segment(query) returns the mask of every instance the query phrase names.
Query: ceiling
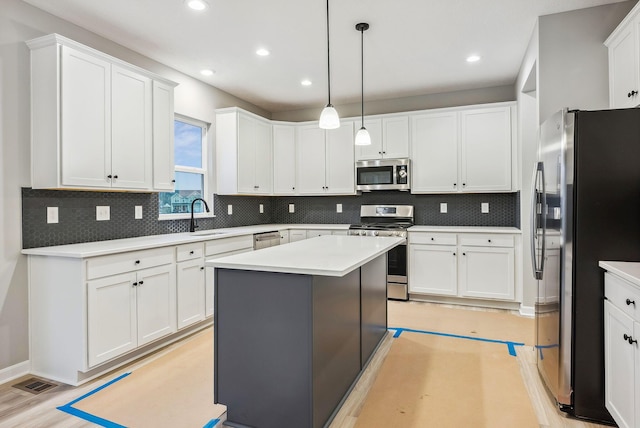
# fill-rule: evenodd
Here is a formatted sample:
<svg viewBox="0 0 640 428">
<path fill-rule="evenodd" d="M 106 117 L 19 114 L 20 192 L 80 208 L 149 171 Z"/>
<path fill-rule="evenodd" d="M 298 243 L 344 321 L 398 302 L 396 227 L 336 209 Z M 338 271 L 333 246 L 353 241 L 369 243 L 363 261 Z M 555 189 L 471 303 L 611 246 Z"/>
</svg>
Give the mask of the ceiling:
<svg viewBox="0 0 640 428">
<path fill-rule="evenodd" d="M 183 0 L 23 0 L 28 3 L 252 103 L 270 112 L 293 110 L 325 105 L 327 100 L 326 4 L 325 0 L 208 0 L 209 8 L 199 13 L 187 8 Z M 538 16 L 617 2 L 621 0 L 330 0 L 331 86 L 332 103 L 336 105 L 360 101 L 360 34 L 354 27 L 359 22 L 368 22 L 371 28 L 364 33 L 364 97 L 368 101 L 513 84 Z M 464 59 L 472 54 L 481 55 L 481 61 L 468 64 Z M 272 53 L 263 58 L 254 53 L 262 46 Z M 215 70 L 214 76 L 206 77 L 199 73 L 204 67 Z M 312 80 L 311 86 L 301 86 L 302 79 Z"/>
</svg>

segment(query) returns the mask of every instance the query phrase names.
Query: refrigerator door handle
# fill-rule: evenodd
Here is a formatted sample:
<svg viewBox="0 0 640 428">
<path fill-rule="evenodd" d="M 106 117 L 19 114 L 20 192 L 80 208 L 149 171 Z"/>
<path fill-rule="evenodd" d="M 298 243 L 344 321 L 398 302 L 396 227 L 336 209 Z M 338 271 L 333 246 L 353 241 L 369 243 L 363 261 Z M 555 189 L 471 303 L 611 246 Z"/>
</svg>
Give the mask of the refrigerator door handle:
<svg viewBox="0 0 640 428">
<path fill-rule="evenodd" d="M 536 242 L 539 227 L 538 222 L 537 207 L 538 209 L 538 197 L 539 193 L 537 185 L 539 176 L 544 177 L 543 168 L 543 162 L 537 162 L 533 171 L 531 197 L 531 216 L 530 220 L 531 232 L 531 237 L 530 241 L 531 245 L 531 257 L 534 276 L 536 280 L 541 280 L 542 278 L 544 255 L 544 231 L 542 237 L 543 241 L 542 250 L 542 256 L 540 266 L 538 266 L 538 262 L 536 249 Z M 540 206 L 543 211 L 540 214 L 544 214 L 544 206 Z"/>
</svg>

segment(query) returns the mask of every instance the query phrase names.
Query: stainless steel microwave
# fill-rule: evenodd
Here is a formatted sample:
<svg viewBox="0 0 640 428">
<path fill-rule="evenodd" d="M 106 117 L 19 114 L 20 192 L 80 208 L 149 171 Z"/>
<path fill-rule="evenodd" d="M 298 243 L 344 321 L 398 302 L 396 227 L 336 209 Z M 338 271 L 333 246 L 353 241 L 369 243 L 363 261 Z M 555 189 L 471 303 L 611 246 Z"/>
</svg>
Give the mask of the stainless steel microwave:
<svg viewBox="0 0 640 428">
<path fill-rule="evenodd" d="M 410 190 L 410 160 L 406 158 L 401 159 L 387 159 L 360 161 L 356 162 L 356 176 L 357 190 L 363 191 L 384 190 Z"/>
</svg>

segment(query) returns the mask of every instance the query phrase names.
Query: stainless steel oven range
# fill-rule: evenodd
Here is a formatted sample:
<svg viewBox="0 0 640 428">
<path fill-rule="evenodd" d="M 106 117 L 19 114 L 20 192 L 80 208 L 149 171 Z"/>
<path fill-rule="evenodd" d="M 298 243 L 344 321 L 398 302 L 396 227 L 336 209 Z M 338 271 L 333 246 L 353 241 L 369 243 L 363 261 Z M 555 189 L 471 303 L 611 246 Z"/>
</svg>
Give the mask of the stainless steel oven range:
<svg viewBox="0 0 640 428">
<path fill-rule="evenodd" d="M 408 300 L 407 261 L 407 247 L 406 243 L 407 233 L 407 228 L 414 224 L 414 207 L 409 205 L 361 205 L 361 211 L 360 224 L 354 224 L 350 226 L 348 234 L 354 236 L 397 236 L 405 238 L 405 242 L 388 252 L 387 273 L 387 284 L 388 298 L 395 300 Z"/>
</svg>

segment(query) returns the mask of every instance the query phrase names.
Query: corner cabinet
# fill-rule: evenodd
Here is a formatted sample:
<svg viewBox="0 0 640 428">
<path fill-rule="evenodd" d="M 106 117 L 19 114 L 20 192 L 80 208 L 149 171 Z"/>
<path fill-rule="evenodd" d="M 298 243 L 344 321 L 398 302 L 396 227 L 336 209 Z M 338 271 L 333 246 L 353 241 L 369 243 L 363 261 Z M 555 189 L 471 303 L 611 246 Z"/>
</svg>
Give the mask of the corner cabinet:
<svg viewBox="0 0 640 428">
<path fill-rule="evenodd" d="M 237 108 L 216 110 L 216 163 L 217 193 L 223 195 L 241 194 L 260 195 L 272 194 L 272 181 L 272 127 L 269 121 L 253 114 Z"/>
<path fill-rule="evenodd" d="M 319 128 L 317 123 L 301 126 L 297 128 L 298 133 L 296 142 L 298 194 L 303 195 L 355 195 L 354 140 L 354 122 L 343 120 L 339 129 L 325 130 Z"/>
<path fill-rule="evenodd" d="M 173 158 L 166 155 L 166 150 L 173 152 L 173 89 L 176 84 L 139 68 L 60 36 L 55 34 L 26 42 L 31 50 L 31 160 L 32 188 L 61 189 L 144 190 L 170 190 L 173 186 Z"/>
<path fill-rule="evenodd" d="M 607 272 L 605 276 L 604 328 L 605 356 L 605 403 L 606 407 L 620 428 L 636 428 L 640 426 L 640 353 L 638 342 L 640 338 L 640 287 L 634 285 L 617 275 Z"/>
<path fill-rule="evenodd" d="M 604 43 L 608 50 L 609 74 L 609 100 L 610 108 L 630 108 L 640 105 L 640 3 L 636 5 L 607 39 Z"/>
<path fill-rule="evenodd" d="M 515 103 L 461 109 L 446 109 L 418 114 L 410 116 L 411 127 L 412 193 L 460 193 L 511 192 L 516 190 L 515 168 L 516 162 Z"/>
</svg>

